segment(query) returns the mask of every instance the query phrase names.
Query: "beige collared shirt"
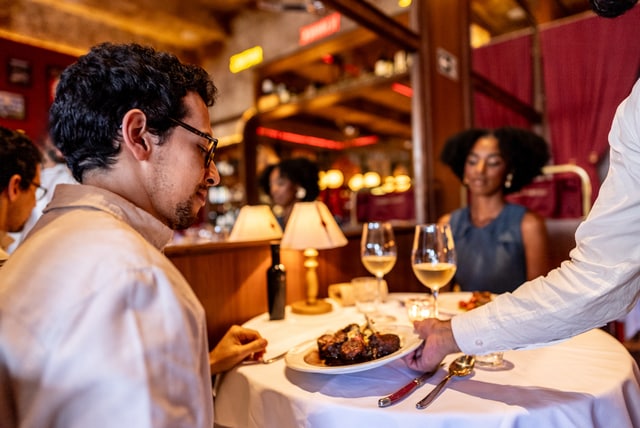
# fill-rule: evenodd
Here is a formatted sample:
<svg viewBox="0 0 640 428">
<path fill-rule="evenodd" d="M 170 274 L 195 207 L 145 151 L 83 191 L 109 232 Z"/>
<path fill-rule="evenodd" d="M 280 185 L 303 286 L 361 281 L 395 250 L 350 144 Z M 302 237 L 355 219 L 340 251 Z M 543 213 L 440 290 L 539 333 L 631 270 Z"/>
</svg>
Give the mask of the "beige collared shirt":
<svg viewBox="0 0 640 428">
<path fill-rule="evenodd" d="M 15 241 L 7 232 L 0 231 L 0 267 L 2 267 L 10 255 L 7 251 L 8 247 Z"/>
<path fill-rule="evenodd" d="M 32 231 L 0 271 L 0 419 L 3 427 L 154 427 L 212 427 L 213 415 L 205 318 L 203 308 L 180 273 L 160 251 L 169 240 L 173 232 L 149 214 L 113 193 L 87 185 L 58 185 L 53 199 Z"/>
</svg>

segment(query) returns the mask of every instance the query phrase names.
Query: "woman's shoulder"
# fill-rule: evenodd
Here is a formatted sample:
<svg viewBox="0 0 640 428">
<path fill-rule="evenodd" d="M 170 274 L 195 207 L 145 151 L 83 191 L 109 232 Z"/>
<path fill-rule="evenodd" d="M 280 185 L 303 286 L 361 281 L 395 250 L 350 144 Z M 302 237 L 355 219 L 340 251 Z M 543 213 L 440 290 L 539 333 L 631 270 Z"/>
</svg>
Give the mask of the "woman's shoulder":
<svg viewBox="0 0 640 428">
<path fill-rule="evenodd" d="M 448 213 L 443 215 L 438 219 L 437 223 L 440 224 L 445 224 L 450 223 L 452 213 Z"/>
<path fill-rule="evenodd" d="M 537 213 L 527 209 L 526 208 L 522 218 L 521 224 L 523 232 L 528 231 L 534 233 L 546 232 L 546 225 L 544 217 Z"/>
</svg>

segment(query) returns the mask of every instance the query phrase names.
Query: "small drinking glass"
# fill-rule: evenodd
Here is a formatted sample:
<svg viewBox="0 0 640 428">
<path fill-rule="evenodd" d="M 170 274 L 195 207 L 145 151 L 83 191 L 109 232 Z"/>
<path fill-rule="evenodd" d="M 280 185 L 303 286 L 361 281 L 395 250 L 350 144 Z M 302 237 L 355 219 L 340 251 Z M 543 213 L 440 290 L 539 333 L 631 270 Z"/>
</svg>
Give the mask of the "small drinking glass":
<svg viewBox="0 0 640 428">
<path fill-rule="evenodd" d="M 490 369 L 497 369 L 503 366 L 504 362 L 503 355 L 505 354 L 502 352 L 495 352 L 482 355 L 475 355 L 476 366 L 483 368 Z"/>
<path fill-rule="evenodd" d="M 356 307 L 361 313 L 369 315 L 373 314 L 377 311 L 377 307 L 379 299 L 378 283 L 376 277 L 358 277 L 351 280 Z"/>
<path fill-rule="evenodd" d="M 408 317 L 410 322 L 419 321 L 428 318 L 435 317 L 435 301 L 432 295 L 423 296 L 414 298 L 410 298 L 406 300 L 405 305 L 407 312 Z"/>
</svg>

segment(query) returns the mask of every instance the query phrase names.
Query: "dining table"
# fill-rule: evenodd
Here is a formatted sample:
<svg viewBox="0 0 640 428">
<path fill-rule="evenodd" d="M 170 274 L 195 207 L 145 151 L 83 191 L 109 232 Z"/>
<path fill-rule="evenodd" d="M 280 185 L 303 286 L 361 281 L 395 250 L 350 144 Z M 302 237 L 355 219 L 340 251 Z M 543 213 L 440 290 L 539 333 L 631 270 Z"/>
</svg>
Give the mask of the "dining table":
<svg viewBox="0 0 640 428">
<path fill-rule="evenodd" d="M 374 327 L 382 333 L 388 330 L 410 331 L 402 347 L 383 362 L 367 362 L 351 367 L 306 366 L 300 355 L 312 351 L 319 336 L 339 330 L 352 323 L 365 324 L 365 317 L 353 306 L 344 307 L 332 300 L 333 311 L 319 315 L 297 315 L 287 309 L 284 320 L 271 321 L 266 313 L 249 320 L 243 326 L 258 330 L 269 342 L 265 359 L 289 350 L 286 357 L 270 364 L 241 364 L 216 378 L 214 387 L 215 426 L 219 428 L 281 428 L 294 427 L 327 428 L 360 426 L 371 427 L 582 427 L 640 427 L 640 372 L 635 361 L 620 342 L 602 329 L 594 329 L 557 344 L 530 349 L 505 352 L 503 364 L 495 368 L 476 367 L 469 376 L 452 379 L 432 404 L 420 410 L 415 404 L 424 397 L 446 376 L 448 364 L 461 354 L 449 355 L 433 376 L 406 398 L 388 407 L 379 407 L 378 400 L 399 389 L 420 374 L 408 368 L 403 359 L 411 354 L 416 338 L 407 315 L 404 302 L 420 293 L 391 293 L 378 310 L 396 319 L 389 324 L 379 323 Z M 470 293 L 439 293 L 440 317 L 455 316 L 459 313 L 458 302 L 467 299 Z"/>
</svg>

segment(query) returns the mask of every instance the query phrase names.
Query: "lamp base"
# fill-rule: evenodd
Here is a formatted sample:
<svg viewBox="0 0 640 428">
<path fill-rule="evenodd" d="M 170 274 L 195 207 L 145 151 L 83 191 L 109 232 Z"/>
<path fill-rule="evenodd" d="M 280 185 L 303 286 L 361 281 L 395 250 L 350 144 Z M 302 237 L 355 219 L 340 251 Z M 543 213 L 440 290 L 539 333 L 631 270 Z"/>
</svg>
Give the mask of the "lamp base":
<svg viewBox="0 0 640 428">
<path fill-rule="evenodd" d="M 315 304 L 310 304 L 305 300 L 303 301 L 293 302 L 291 305 L 291 309 L 293 313 L 309 315 L 315 315 L 320 314 L 327 313 L 332 311 L 332 305 L 328 302 L 324 300 L 317 300 Z"/>
</svg>

